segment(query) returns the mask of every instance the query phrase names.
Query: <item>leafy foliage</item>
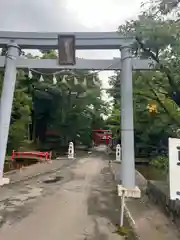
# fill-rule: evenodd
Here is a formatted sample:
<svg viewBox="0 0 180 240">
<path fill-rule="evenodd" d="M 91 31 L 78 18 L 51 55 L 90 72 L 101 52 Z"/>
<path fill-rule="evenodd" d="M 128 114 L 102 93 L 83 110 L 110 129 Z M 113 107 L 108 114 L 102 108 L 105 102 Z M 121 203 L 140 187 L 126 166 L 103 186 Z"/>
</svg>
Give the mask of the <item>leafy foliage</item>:
<svg viewBox="0 0 180 240">
<path fill-rule="evenodd" d="M 157 156 L 156 158 L 152 159 L 152 161 L 150 163 L 151 165 L 156 167 L 157 169 L 161 171 L 161 173 L 166 174 L 168 173 L 168 158 L 169 157 L 165 156 L 161 155 L 163 156 Z"/>
<path fill-rule="evenodd" d="M 94 77 L 99 86 L 95 85 L 92 79 L 92 73 L 87 71 L 64 71 L 60 72 L 56 75 L 57 83 L 53 83 L 52 79 L 53 77 L 51 73 L 43 74 L 44 82 L 39 81 L 41 74 L 37 72 L 33 72 L 33 78 L 29 80 L 28 73 L 21 70 L 19 70 L 17 75 L 16 88 L 14 97 L 8 143 L 8 152 L 10 153 L 13 149 L 17 150 L 27 142 L 27 139 L 30 139 L 36 143 L 36 146 L 45 149 L 58 149 L 62 146 L 67 145 L 69 141 L 73 141 L 75 143 L 81 143 L 90 146 L 91 144 L 91 134 L 93 128 L 103 128 L 104 122 L 102 115 L 107 115 L 107 104 L 102 100 L 100 91 L 101 81 L 95 73 Z M 55 59 L 57 56 L 55 51 L 42 51 L 42 58 L 46 59 L 51 58 Z M 0 75 L 0 89 L 1 89 L 3 78 L 3 71 Z M 41 58 L 38 56 L 33 56 L 29 54 L 25 57 L 32 58 Z M 63 76 L 67 74 L 66 82 L 63 82 Z M 76 84 L 73 80 L 75 75 L 78 81 Z M 87 81 L 84 82 L 85 75 Z"/>
<path fill-rule="evenodd" d="M 141 58 L 152 58 L 156 63 L 156 67 L 160 70 L 143 72 L 138 71 L 133 74 L 134 96 L 134 116 L 135 136 L 136 154 L 141 156 L 142 150 L 145 150 L 144 156 L 153 156 L 151 155 L 161 156 L 161 154 L 167 153 L 168 141 L 168 137 L 177 137 L 177 131 L 180 126 L 180 86 L 179 88 L 180 78 L 179 66 L 180 60 L 180 34 L 179 36 L 180 26 L 179 24 L 180 16 L 178 12 L 180 1 L 152 0 L 151 2 L 142 4 L 142 11 L 136 20 L 130 20 L 119 26 L 119 33 L 126 35 L 131 34 L 135 36 L 136 42 L 133 46 L 133 56 Z M 115 122 L 112 128 L 118 130 L 119 117 L 120 93 L 119 89 L 120 85 L 120 78 L 119 73 L 115 73 L 110 79 L 109 82 L 112 88 L 109 92 L 114 99 L 113 111 L 107 122 Z M 162 169 L 166 169 L 167 159 L 163 154 L 162 160 L 159 156 L 151 163 L 158 166 L 156 167 L 162 166 Z M 151 111 L 149 106 L 154 106 L 155 111 Z"/>
</svg>

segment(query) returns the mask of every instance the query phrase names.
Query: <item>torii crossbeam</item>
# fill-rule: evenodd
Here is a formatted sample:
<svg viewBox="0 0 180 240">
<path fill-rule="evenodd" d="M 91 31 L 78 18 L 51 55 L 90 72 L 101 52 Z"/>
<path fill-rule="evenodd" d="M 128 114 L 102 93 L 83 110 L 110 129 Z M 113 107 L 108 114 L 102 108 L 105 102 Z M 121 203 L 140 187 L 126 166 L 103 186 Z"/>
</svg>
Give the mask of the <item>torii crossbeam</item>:
<svg viewBox="0 0 180 240">
<path fill-rule="evenodd" d="M 121 58 L 106 59 L 108 60 L 98 59 L 81 59 L 77 58 L 76 60 L 76 64 L 74 65 L 64 65 L 66 66 L 59 65 L 58 60 L 54 59 L 27 59 L 22 57 L 18 57 L 16 60 L 16 68 L 25 69 L 40 69 L 48 71 L 60 70 L 64 69 L 91 70 L 122 70 Z M 144 71 L 154 69 L 155 65 L 154 61 L 147 59 L 148 60 L 144 60 L 133 58 L 132 59 L 132 70 L 137 71 L 135 70 L 140 70 Z M 0 68 L 4 68 L 5 64 L 5 57 L 1 55 L 0 60 Z"/>
<path fill-rule="evenodd" d="M 18 32 L 0 31 L 0 48 L 4 47 L 8 44 L 10 40 L 14 40 L 15 41 L 17 45 L 21 47 L 21 49 L 42 49 L 40 50 L 57 49 L 58 47 L 58 35 L 74 35 L 75 37 L 75 41 L 76 49 L 80 50 L 85 49 L 90 49 L 88 50 L 97 49 L 118 49 L 121 47 L 119 46 L 131 45 L 134 41 L 135 43 L 135 38 L 131 36 L 126 36 L 121 35 L 117 32 L 77 32 L 73 33 L 73 32 L 58 33 L 46 32 L 47 33 L 41 32 Z"/>
</svg>

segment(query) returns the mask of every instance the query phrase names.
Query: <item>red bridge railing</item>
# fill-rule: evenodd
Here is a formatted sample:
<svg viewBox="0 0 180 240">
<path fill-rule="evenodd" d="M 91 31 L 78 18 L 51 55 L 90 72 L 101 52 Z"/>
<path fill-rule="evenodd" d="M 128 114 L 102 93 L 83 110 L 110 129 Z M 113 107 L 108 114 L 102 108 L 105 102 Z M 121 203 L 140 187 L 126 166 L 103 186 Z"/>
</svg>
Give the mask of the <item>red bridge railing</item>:
<svg viewBox="0 0 180 240">
<path fill-rule="evenodd" d="M 18 159 L 34 159 L 40 161 L 51 161 L 52 159 L 52 152 L 39 152 L 35 151 L 25 152 L 17 152 L 13 151 L 12 153 L 12 157 L 11 160 L 14 161 Z"/>
</svg>

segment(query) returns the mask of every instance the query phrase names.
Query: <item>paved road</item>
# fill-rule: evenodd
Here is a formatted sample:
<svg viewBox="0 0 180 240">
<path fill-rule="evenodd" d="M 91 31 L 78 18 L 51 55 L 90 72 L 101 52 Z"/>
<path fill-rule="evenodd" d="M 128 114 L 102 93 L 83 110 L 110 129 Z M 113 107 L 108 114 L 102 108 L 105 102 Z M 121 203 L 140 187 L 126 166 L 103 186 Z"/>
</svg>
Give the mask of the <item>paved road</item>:
<svg viewBox="0 0 180 240">
<path fill-rule="evenodd" d="M 180 233 L 172 222 L 170 218 L 169 218 L 160 210 L 158 206 L 151 202 L 146 194 L 145 190 L 146 186 L 146 182 L 142 176 L 136 172 L 136 182 L 141 190 L 141 195 L 142 193 L 141 199 L 127 199 L 126 202 L 126 206 L 127 206 L 134 221 L 136 230 L 140 239 L 144 240 L 176 240 L 180 239 Z M 119 182 L 120 178 L 120 164 L 118 163 L 113 162 L 112 165 L 113 173 L 114 171 L 116 181 Z"/>
<path fill-rule="evenodd" d="M 61 181 L 54 183 L 44 183 L 43 179 L 34 180 L 24 183 L 18 184 L 16 193 L 11 194 L 9 199 L 4 200 L 0 204 L 0 214 L 2 221 L 0 231 L 0 239 L 5 240 L 30 240 L 34 239 L 45 240 L 92 240 L 116 240 L 124 239 L 115 233 L 116 229 L 114 225 L 118 222 L 118 209 L 115 208 L 114 191 L 114 186 L 110 172 L 109 174 L 108 162 L 100 158 L 88 157 L 78 161 L 73 165 L 61 171 L 50 177 L 62 177 Z"/>
</svg>

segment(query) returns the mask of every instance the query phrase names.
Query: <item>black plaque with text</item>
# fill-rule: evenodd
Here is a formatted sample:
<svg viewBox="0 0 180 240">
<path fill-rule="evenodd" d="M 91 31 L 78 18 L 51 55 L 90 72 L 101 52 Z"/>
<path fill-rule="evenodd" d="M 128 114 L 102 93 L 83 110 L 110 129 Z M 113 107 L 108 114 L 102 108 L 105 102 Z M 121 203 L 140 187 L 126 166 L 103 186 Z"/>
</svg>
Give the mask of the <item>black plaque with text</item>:
<svg viewBox="0 0 180 240">
<path fill-rule="evenodd" d="M 61 65 L 75 65 L 76 63 L 75 50 L 76 52 L 75 45 L 75 36 L 73 35 L 59 35 L 58 38 L 58 45 L 59 63 Z"/>
</svg>

